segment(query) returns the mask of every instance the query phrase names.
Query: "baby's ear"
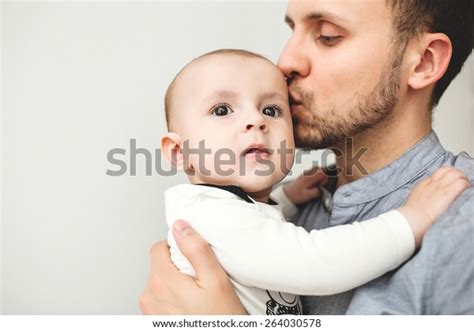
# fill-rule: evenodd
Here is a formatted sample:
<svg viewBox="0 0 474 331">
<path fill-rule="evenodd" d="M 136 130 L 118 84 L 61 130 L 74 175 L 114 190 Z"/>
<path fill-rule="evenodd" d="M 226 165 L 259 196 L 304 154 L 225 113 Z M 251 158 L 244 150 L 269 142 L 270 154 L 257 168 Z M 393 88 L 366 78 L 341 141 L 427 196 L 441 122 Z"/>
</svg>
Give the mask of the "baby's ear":
<svg viewBox="0 0 474 331">
<path fill-rule="evenodd" d="M 161 152 L 163 156 L 172 167 L 178 170 L 182 171 L 187 170 L 184 167 L 184 156 L 181 147 L 182 140 L 178 133 L 172 132 L 167 132 L 161 139 Z"/>
</svg>

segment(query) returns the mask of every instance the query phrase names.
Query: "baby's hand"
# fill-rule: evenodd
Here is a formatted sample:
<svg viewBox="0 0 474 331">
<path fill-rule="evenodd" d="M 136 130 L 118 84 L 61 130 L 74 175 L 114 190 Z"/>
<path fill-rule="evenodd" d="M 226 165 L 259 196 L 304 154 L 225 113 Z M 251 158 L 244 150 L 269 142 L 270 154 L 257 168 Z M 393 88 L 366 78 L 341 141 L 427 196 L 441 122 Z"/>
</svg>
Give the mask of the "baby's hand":
<svg viewBox="0 0 474 331">
<path fill-rule="evenodd" d="M 398 210 L 404 214 L 413 230 L 417 248 L 419 246 L 424 235 L 428 229 L 435 221 L 464 190 L 471 186 L 470 182 L 464 173 L 451 167 L 442 167 L 434 172 L 431 176 L 426 178 L 414 187 L 408 198 L 406 204 Z"/>
<path fill-rule="evenodd" d="M 311 200 L 320 196 L 321 192 L 319 186 L 324 184 L 328 182 L 328 177 L 324 174 L 323 169 L 318 167 L 314 167 L 308 171 L 306 171 L 296 179 L 285 185 L 283 189 L 286 195 L 291 202 L 296 205 L 307 202 Z"/>
</svg>

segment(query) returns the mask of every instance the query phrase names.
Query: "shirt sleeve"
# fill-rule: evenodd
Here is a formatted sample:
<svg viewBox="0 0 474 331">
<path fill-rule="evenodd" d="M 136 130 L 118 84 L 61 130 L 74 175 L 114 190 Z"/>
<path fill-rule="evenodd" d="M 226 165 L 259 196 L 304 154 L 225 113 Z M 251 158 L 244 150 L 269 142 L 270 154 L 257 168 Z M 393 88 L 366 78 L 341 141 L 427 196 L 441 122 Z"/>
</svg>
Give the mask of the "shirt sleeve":
<svg viewBox="0 0 474 331">
<path fill-rule="evenodd" d="M 272 192 L 270 197 L 272 199 L 278 203 L 286 220 L 290 220 L 291 219 L 296 215 L 298 210 L 295 204 L 292 203 L 289 199 L 285 193 L 283 189 L 284 185 L 279 185 L 279 186 L 275 188 Z"/>
<path fill-rule="evenodd" d="M 235 199 L 210 199 L 189 208 L 183 216 L 210 244 L 223 267 L 233 279 L 244 285 L 301 295 L 328 295 L 346 291 L 359 286 L 397 267 L 412 255 L 415 246 L 412 231 L 403 215 L 397 211 L 388 212 L 368 221 L 308 232 L 304 229 L 291 223 L 262 216 L 262 212 L 256 209 L 254 205 Z M 170 240 L 172 255 L 179 253 L 174 240 Z M 180 260 L 183 267 L 187 264 Z M 172 257 L 175 264 L 177 259 Z M 187 267 L 192 269 L 188 262 Z"/>
</svg>

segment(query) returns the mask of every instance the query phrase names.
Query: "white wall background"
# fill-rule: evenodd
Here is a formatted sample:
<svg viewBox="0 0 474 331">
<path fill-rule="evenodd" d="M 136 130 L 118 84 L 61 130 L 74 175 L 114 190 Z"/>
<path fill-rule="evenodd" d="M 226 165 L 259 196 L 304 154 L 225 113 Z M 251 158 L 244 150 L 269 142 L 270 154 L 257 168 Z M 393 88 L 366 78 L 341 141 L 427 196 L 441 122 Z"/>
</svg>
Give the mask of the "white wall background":
<svg viewBox="0 0 474 331">
<path fill-rule="evenodd" d="M 3 89 L 2 85 L 3 81 L 3 64 L 2 59 L 3 51 L 0 51 L 0 110 L 0 156 L 1 163 L 0 174 L 0 315 L 3 310 L 2 306 L 3 298 L 2 283 L 3 285 L 2 274 L 2 261 L 3 253 L 2 249 L 3 243 L 2 237 L 3 238 L 2 228 L 3 212 L 4 211 L 3 206 L 3 169 L 2 171 L 3 165 L 3 119 L 2 121 L 3 113 L 3 98 L 2 100 L 3 93 Z M 0 46 L 0 50 L 2 50 L 3 30 L 3 24 L 0 23 Z M 0 22 L 3 17 L 3 6 L 0 5 Z"/>
<path fill-rule="evenodd" d="M 209 50 L 228 47 L 250 49 L 276 60 L 290 32 L 283 23 L 286 2 L 209 2 L 69 3 L 65 2 L 39 3 L 2 2 L 1 17 L 2 39 L 2 164 L 1 185 L 3 197 L 2 201 L 1 256 L 3 263 L 0 270 L 3 314 L 139 314 L 138 299 L 147 278 L 149 247 L 156 241 L 165 237 L 162 192 L 168 187 L 185 180 L 183 176 L 163 177 L 156 174 L 147 177 L 142 170 L 135 176 L 110 177 L 104 174 L 109 167 L 106 157 L 107 150 L 117 147 L 128 149 L 130 138 L 136 138 L 138 146 L 153 150 L 158 147 L 160 135 L 165 131 L 162 101 L 165 88 L 178 69 L 193 57 Z M 455 152 L 466 150 L 474 154 L 474 65 L 472 56 L 464 71 L 452 85 L 436 113 L 435 127 L 445 147 Z"/>
</svg>

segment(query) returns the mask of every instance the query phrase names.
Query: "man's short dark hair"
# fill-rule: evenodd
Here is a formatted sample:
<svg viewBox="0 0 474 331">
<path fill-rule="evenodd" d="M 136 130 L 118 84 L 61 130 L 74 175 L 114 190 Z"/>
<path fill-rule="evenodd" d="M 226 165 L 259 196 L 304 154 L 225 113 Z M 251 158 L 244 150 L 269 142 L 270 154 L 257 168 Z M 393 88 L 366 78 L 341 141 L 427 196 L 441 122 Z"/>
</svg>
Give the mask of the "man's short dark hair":
<svg viewBox="0 0 474 331">
<path fill-rule="evenodd" d="M 437 105 L 441 97 L 451 82 L 461 70 L 464 63 L 471 53 L 473 48 L 474 30 L 473 14 L 474 10 L 474 0 L 385 0 L 392 6 L 394 26 L 397 37 L 397 42 L 401 42 L 404 46 L 411 38 L 419 36 L 422 32 L 442 33 L 446 34 L 452 42 L 453 50 L 452 58 L 445 74 L 436 84 L 432 97 L 432 102 L 433 106 Z"/>
</svg>

